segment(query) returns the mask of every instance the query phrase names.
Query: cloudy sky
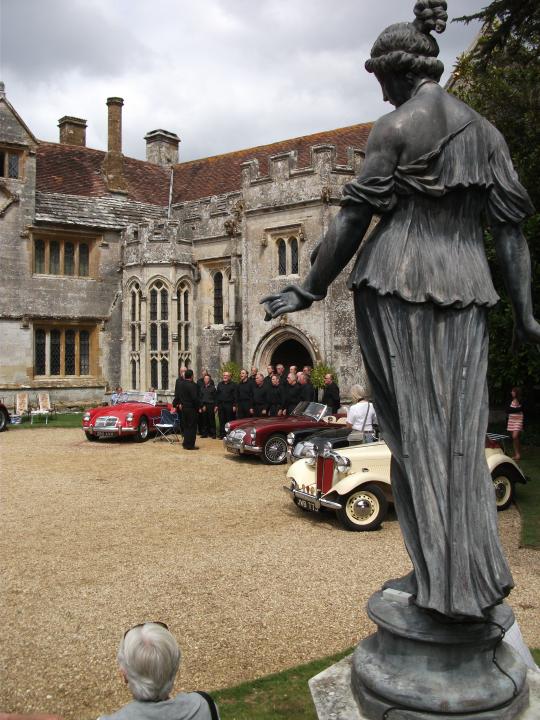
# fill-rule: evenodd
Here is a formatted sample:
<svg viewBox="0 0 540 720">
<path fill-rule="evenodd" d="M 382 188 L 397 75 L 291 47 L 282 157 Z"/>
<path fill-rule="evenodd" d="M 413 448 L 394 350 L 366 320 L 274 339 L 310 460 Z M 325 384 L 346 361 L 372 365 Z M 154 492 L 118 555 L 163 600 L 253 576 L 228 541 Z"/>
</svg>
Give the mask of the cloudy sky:
<svg viewBox="0 0 540 720">
<path fill-rule="evenodd" d="M 181 159 L 188 160 L 375 119 L 392 108 L 382 102 L 377 81 L 362 68 L 376 35 L 389 23 L 412 19 L 412 0 L 167 0 L 0 0 L 0 77 L 5 83 L 8 98 L 38 138 L 56 142 L 58 138 L 57 120 L 65 114 L 87 119 L 87 145 L 106 150 L 106 97 L 119 96 L 125 99 L 123 122 L 123 153 L 144 159 L 144 133 L 157 127 L 173 131 L 181 137 Z M 445 67 L 444 83 L 456 57 L 470 45 L 479 26 L 448 22 L 447 31 L 438 38 Z M 476 11 L 488 4 L 488 0 L 449 0 L 449 18 Z"/>
</svg>

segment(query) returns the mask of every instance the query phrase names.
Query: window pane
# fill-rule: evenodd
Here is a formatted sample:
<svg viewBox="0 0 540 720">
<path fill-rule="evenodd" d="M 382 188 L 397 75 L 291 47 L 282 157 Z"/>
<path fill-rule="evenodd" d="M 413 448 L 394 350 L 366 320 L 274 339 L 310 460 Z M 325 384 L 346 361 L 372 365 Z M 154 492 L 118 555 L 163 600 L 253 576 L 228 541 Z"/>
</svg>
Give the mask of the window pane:
<svg viewBox="0 0 540 720">
<path fill-rule="evenodd" d="M 74 275 L 74 244 L 70 242 L 66 242 L 64 245 L 64 275 Z"/>
<path fill-rule="evenodd" d="M 5 164 L 6 154 L 4 151 L 0 151 L 0 176 L 3 177 L 5 176 Z"/>
<path fill-rule="evenodd" d="M 49 243 L 50 260 L 49 258 L 49 272 L 52 274 L 60 274 L 60 245 L 59 241 L 54 241 L 54 240 Z"/>
<path fill-rule="evenodd" d="M 150 327 L 150 349 L 154 351 L 158 350 L 158 339 L 157 324 L 153 323 Z"/>
<path fill-rule="evenodd" d="M 71 329 L 67 329 L 65 333 L 65 375 L 75 375 L 75 331 Z"/>
<path fill-rule="evenodd" d="M 36 239 L 34 246 L 35 251 L 34 260 L 35 273 L 45 273 L 45 242 L 40 239 Z"/>
<path fill-rule="evenodd" d="M 136 321 L 137 317 L 136 318 L 137 300 L 137 296 L 136 292 L 132 291 L 131 294 L 131 319 L 132 321 Z"/>
<path fill-rule="evenodd" d="M 90 335 L 89 331 L 84 330 L 80 332 L 80 337 L 79 342 L 80 346 L 79 349 L 80 375 L 90 375 Z"/>
<path fill-rule="evenodd" d="M 60 375 L 60 360 L 61 338 L 61 331 L 52 329 L 50 333 L 50 371 L 51 375 Z"/>
<path fill-rule="evenodd" d="M 79 276 L 89 276 L 89 247 L 87 243 L 79 243 Z"/>
<path fill-rule="evenodd" d="M 167 390 L 169 385 L 168 384 L 168 380 L 169 364 L 166 359 L 161 359 L 161 387 L 163 390 Z"/>
<path fill-rule="evenodd" d="M 16 154 L 8 153 L 8 178 L 19 178 L 19 156 Z"/>
<path fill-rule="evenodd" d="M 134 351 L 137 349 L 136 346 L 136 327 L 133 323 L 131 326 L 131 350 Z"/>
<path fill-rule="evenodd" d="M 291 238 L 290 242 L 291 254 L 291 274 L 298 274 L 298 240 L 295 238 Z"/>
<path fill-rule="evenodd" d="M 158 297 L 156 289 L 152 289 L 150 293 L 150 320 L 157 320 L 157 297 Z"/>
<path fill-rule="evenodd" d="M 133 358 L 131 361 L 131 389 L 137 389 L 138 387 L 137 376 L 137 361 Z"/>
<path fill-rule="evenodd" d="M 186 351 L 190 350 L 189 345 L 189 325 L 185 325 L 184 328 L 184 345 L 183 349 Z"/>
<path fill-rule="evenodd" d="M 168 320 L 168 293 L 166 289 L 162 289 L 160 294 L 161 296 L 161 320 Z"/>
<path fill-rule="evenodd" d="M 221 272 L 218 272 L 214 277 L 214 324 L 223 324 L 223 276 Z"/>
<path fill-rule="evenodd" d="M 278 242 L 278 275 L 286 275 L 286 248 L 285 241 L 281 238 Z"/>
<path fill-rule="evenodd" d="M 151 386 L 155 388 L 157 388 L 159 384 L 158 379 L 158 363 L 157 359 L 153 358 L 151 361 Z"/>
<path fill-rule="evenodd" d="M 168 326 L 166 323 L 162 323 L 161 326 L 161 350 L 164 351 L 168 350 Z"/>
<path fill-rule="evenodd" d="M 188 290 L 184 290 L 183 303 L 183 309 L 184 311 L 183 316 L 183 320 L 188 322 L 189 318 L 189 294 Z"/>
<path fill-rule="evenodd" d="M 44 330 L 38 329 L 35 333 L 35 352 L 34 371 L 35 375 L 46 375 L 46 334 Z"/>
</svg>

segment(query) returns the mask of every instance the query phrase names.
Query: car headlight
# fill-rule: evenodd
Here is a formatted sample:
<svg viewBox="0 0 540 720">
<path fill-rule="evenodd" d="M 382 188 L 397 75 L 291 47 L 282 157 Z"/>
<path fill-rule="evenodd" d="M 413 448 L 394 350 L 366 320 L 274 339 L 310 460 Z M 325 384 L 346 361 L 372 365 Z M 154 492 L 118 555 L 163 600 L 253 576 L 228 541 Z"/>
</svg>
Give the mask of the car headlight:
<svg viewBox="0 0 540 720">
<path fill-rule="evenodd" d="M 337 470 L 340 473 L 346 473 L 351 466 L 351 462 L 349 458 L 338 455 L 334 458 Z"/>
<path fill-rule="evenodd" d="M 86 412 L 83 416 L 83 418 L 82 418 L 84 422 L 89 422 L 91 416 L 89 412 Z"/>
<path fill-rule="evenodd" d="M 129 412 L 126 417 L 127 422 L 132 422 L 133 420 L 133 413 L 131 412 Z"/>
<path fill-rule="evenodd" d="M 230 422 L 227 422 L 224 427 L 225 434 L 226 432 L 227 434 L 230 430 Z"/>
<path fill-rule="evenodd" d="M 294 432 L 289 432 L 286 439 L 289 446 L 291 446 L 294 444 L 295 436 Z"/>
</svg>

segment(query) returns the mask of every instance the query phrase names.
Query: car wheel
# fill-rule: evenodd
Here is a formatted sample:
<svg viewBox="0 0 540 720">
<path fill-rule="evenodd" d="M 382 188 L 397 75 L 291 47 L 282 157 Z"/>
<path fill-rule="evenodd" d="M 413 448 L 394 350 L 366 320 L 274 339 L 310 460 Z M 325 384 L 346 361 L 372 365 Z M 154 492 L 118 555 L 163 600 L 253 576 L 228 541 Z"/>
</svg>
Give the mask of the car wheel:
<svg viewBox="0 0 540 720">
<path fill-rule="evenodd" d="M 352 491 L 343 498 L 343 505 L 341 509 L 337 511 L 338 518 L 343 526 L 347 529 L 357 531 L 367 531 L 377 529 L 382 523 L 386 517 L 388 509 L 388 502 L 383 492 L 377 485 L 371 484 L 367 484 Z"/>
<path fill-rule="evenodd" d="M 148 420 L 144 415 L 140 420 L 135 437 L 136 442 L 143 442 L 147 440 L 149 433 Z"/>
<path fill-rule="evenodd" d="M 287 444 L 286 439 L 283 435 L 275 434 L 270 437 L 264 444 L 262 458 L 268 464 L 281 464 L 285 462 L 287 454 Z"/>
<path fill-rule="evenodd" d="M 2 409 L 0 411 L 0 432 L 7 430 L 8 422 L 8 416 L 6 412 Z"/>
<path fill-rule="evenodd" d="M 96 442 L 100 439 L 97 436 L 91 433 L 85 433 L 86 437 L 87 440 L 91 442 Z"/>
<path fill-rule="evenodd" d="M 507 509 L 513 501 L 514 493 L 514 484 L 507 473 L 501 468 L 493 470 L 492 478 L 495 494 L 497 510 L 500 511 Z"/>
</svg>

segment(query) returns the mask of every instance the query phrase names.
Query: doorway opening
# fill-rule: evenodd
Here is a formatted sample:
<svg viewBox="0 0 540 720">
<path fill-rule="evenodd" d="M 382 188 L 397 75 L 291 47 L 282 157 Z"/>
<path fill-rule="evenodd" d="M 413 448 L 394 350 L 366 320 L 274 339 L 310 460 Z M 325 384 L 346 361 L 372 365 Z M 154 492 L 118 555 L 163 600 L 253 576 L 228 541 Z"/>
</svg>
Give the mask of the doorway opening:
<svg viewBox="0 0 540 720">
<path fill-rule="evenodd" d="M 278 346 L 272 353 L 270 362 L 274 367 L 278 364 L 283 364 L 287 372 L 290 365 L 296 365 L 299 371 L 306 365 L 313 366 L 313 360 L 311 355 L 305 346 L 295 339 L 287 339 Z"/>
</svg>

